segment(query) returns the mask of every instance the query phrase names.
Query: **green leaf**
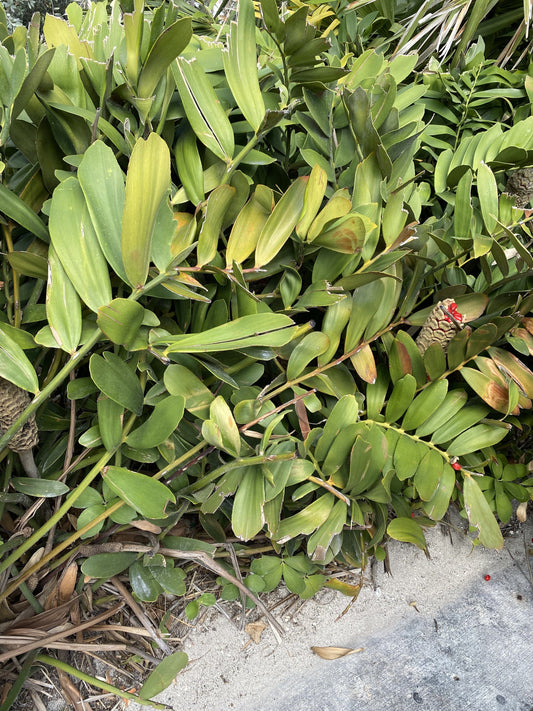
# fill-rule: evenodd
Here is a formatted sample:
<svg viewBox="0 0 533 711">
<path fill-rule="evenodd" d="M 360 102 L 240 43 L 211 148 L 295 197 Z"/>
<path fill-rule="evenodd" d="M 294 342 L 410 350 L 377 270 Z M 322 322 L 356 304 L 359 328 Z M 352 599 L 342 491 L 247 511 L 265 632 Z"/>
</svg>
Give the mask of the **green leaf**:
<svg viewBox="0 0 533 711">
<path fill-rule="evenodd" d="M 122 438 L 122 427 L 124 408 L 106 396 L 102 395 L 97 399 L 98 426 L 103 444 L 108 451 L 112 451 L 119 446 Z"/>
<path fill-rule="evenodd" d="M 234 456 L 238 456 L 240 451 L 241 444 L 239 431 L 231 410 L 225 400 L 222 396 L 218 396 L 212 402 L 210 406 L 210 419 L 205 421 L 202 426 L 202 435 L 209 443 L 226 451 Z"/>
<path fill-rule="evenodd" d="M 239 0 L 238 7 L 238 21 L 231 23 L 228 41 L 228 50 L 223 52 L 224 60 L 224 68 L 227 81 L 239 108 L 254 131 L 257 132 L 262 123 L 265 113 L 265 106 L 257 75 L 256 36 L 254 6 L 252 0 Z"/>
<path fill-rule="evenodd" d="M 189 129 L 179 135 L 175 145 L 174 152 L 176 165 L 180 179 L 189 201 L 196 205 L 204 201 L 205 197 L 204 186 L 204 177 L 203 168 L 200 155 L 198 150 L 196 137 L 193 131 Z"/>
<path fill-rule="evenodd" d="M 281 521 L 276 534 L 276 539 L 278 544 L 282 544 L 295 537 L 301 534 L 309 535 L 326 521 L 334 504 L 334 496 L 328 493 L 323 495 L 300 511 L 292 516 Z"/>
<path fill-rule="evenodd" d="M 265 523 L 263 508 L 265 501 L 264 477 L 260 466 L 246 468 L 247 469 L 235 495 L 231 518 L 233 533 L 242 540 L 250 540 L 262 529 Z"/>
<path fill-rule="evenodd" d="M 154 578 L 149 568 L 144 566 L 142 561 L 137 560 L 130 566 L 129 573 L 129 577 L 131 588 L 136 597 L 145 602 L 155 602 L 161 593 L 162 589 L 158 582 Z"/>
<path fill-rule="evenodd" d="M 80 185 L 74 177 L 65 179 L 55 190 L 51 201 L 49 226 L 51 240 L 57 255 L 68 277 L 84 303 L 92 310 L 96 312 L 99 307 L 111 301 L 111 288 L 107 264 L 99 244 Z"/>
<path fill-rule="evenodd" d="M 309 538 L 307 544 L 307 554 L 311 556 L 313 561 L 324 562 L 326 558 L 327 551 L 334 537 L 342 531 L 346 522 L 347 510 L 346 502 L 337 499 L 327 519 Z"/>
<path fill-rule="evenodd" d="M 124 267 L 121 249 L 121 227 L 125 196 L 124 176 L 112 149 L 99 140 L 92 143 L 84 154 L 78 169 L 78 179 L 85 198 L 90 217 L 101 249 L 107 261 L 118 276 L 124 281 L 128 281 Z"/>
<path fill-rule="evenodd" d="M 180 671 L 185 668 L 188 662 L 188 657 L 186 653 L 178 651 L 164 658 L 149 675 L 138 693 L 142 699 L 150 699 L 163 691 L 173 682 Z"/>
<path fill-rule="evenodd" d="M 305 240 L 309 230 L 322 204 L 327 186 L 327 172 L 316 163 L 311 170 L 305 193 L 303 209 L 296 228 L 296 233 L 301 240 Z M 309 96 L 314 96 L 311 92 Z"/>
<path fill-rule="evenodd" d="M 229 237 L 226 252 L 226 265 L 229 269 L 234 262 L 241 263 L 253 253 L 265 224 L 273 209 L 273 193 L 272 189 L 262 185 L 257 185 L 253 195 L 239 213 L 236 218 Z"/>
<path fill-rule="evenodd" d="M 301 176 L 295 180 L 279 200 L 264 226 L 259 237 L 255 253 L 255 268 L 260 267 L 270 262 L 278 253 L 296 227 L 303 209 L 305 192 L 309 176 Z"/>
<path fill-rule="evenodd" d="M 102 331 L 112 342 L 120 345 L 129 346 L 134 343 L 144 319 L 144 308 L 137 302 L 131 300 L 120 298 L 116 298 L 108 304 L 98 309 L 97 324 Z"/>
<path fill-rule="evenodd" d="M 529 398 L 533 398 L 533 372 L 518 358 L 513 354 L 506 351 L 500 348 L 492 347 L 489 350 L 489 354 L 502 374 L 513 380 L 518 386 L 521 391 Z"/>
<path fill-rule="evenodd" d="M 11 190 L 4 185 L 0 183 L 0 194 L 1 210 L 5 215 L 31 233 L 35 235 L 44 241 L 49 243 L 49 238 L 48 231 L 43 222 L 27 204 Z"/>
<path fill-rule="evenodd" d="M 298 377 L 309 363 L 326 351 L 329 346 L 329 340 L 328 336 L 321 332 L 313 332 L 307 334 L 297 345 L 290 355 L 287 367 L 287 379 L 292 380 Z"/>
<path fill-rule="evenodd" d="M 357 438 L 352 449 L 350 457 L 350 471 L 348 481 L 344 490 L 353 497 L 368 491 L 378 480 L 382 473 L 389 454 L 388 440 L 380 427 L 373 426 L 370 430 Z"/>
<path fill-rule="evenodd" d="M 136 559 L 139 554 L 132 552 L 121 552 L 117 553 L 109 553 L 93 554 L 82 563 L 81 570 L 83 574 L 92 578 L 99 578 L 108 579 L 119 574 L 128 568 Z"/>
<path fill-rule="evenodd" d="M 172 364 L 165 369 L 164 378 L 164 384 L 170 394 L 176 396 L 183 396 L 185 401 L 185 408 L 194 415 L 202 419 L 206 419 L 209 415 L 209 407 L 214 398 L 213 394 L 203 383 L 200 378 L 184 366 L 176 364 Z"/>
<path fill-rule="evenodd" d="M 181 567 L 169 567 L 168 561 L 166 566 L 150 566 L 150 571 L 157 582 L 160 584 L 164 591 L 168 592 L 174 595 L 183 596 L 186 592 L 186 583 L 185 585 L 186 573 Z"/>
<path fill-rule="evenodd" d="M 400 436 L 394 451 L 393 461 L 396 474 L 399 480 L 403 481 L 413 476 L 417 470 L 420 463 L 427 452 L 427 446 L 414 440 L 406 435 Z"/>
<path fill-rule="evenodd" d="M 231 124 L 209 80 L 198 61 L 179 58 L 171 66 L 174 77 L 186 116 L 193 130 L 201 142 L 219 158 L 226 162 L 232 159 L 234 148 L 234 136 Z"/>
<path fill-rule="evenodd" d="M 197 333 L 158 338 L 154 339 L 153 344 L 168 344 L 166 351 L 170 353 L 178 352 L 187 353 L 197 353 L 232 350 L 258 346 L 279 347 L 288 343 L 293 337 L 295 330 L 294 323 L 289 317 L 282 314 L 264 313 L 258 313 L 241 317 L 222 325 Z"/>
<path fill-rule="evenodd" d="M 208 198 L 204 213 L 203 219 L 198 240 L 197 254 L 198 266 L 202 266 L 212 261 L 216 257 L 218 243 L 223 221 L 229 206 L 236 194 L 236 189 L 229 185 L 220 185 L 212 191 Z"/>
<path fill-rule="evenodd" d="M 16 385 L 22 389 L 29 391 L 35 394 L 39 393 L 39 385 L 36 373 L 32 364 L 16 341 L 11 338 L 5 331 L 2 331 L 0 342 L 0 377 Z"/>
<path fill-rule="evenodd" d="M 137 95 L 142 98 L 148 98 L 153 94 L 160 80 L 166 73 L 167 69 L 171 63 L 187 46 L 192 36 L 192 18 L 186 17 L 167 27 L 157 38 L 151 48 L 140 73 L 137 88 Z"/>
<path fill-rule="evenodd" d="M 456 194 L 454 218 L 454 232 L 457 237 L 466 238 L 470 236 L 473 213 L 471 198 L 472 172 L 468 170 L 459 181 Z"/>
<path fill-rule="evenodd" d="M 21 274 L 35 278 L 42 279 L 47 279 L 48 267 L 46 258 L 28 251 L 12 251 L 4 256 L 13 270 L 17 271 Z"/>
<path fill-rule="evenodd" d="M 54 56 L 55 48 L 50 48 L 41 53 L 37 60 L 24 79 L 20 89 L 17 94 L 12 106 L 11 117 L 12 122 L 24 110 L 38 88 L 42 81 Z"/>
<path fill-rule="evenodd" d="M 125 362 L 116 354 L 109 352 L 105 352 L 103 357 L 97 354 L 92 355 L 89 362 L 89 368 L 92 380 L 104 394 L 122 406 L 138 415 L 142 413 L 143 393 L 139 380 Z"/>
<path fill-rule="evenodd" d="M 148 419 L 126 437 L 126 443 L 130 446 L 136 449 L 146 449 L 157 446 L 166 440 L 175 429 L 181 420 L 183 415 L 185 399 L 180 395 L 174 396 L 170 395 L 157 403 Z"/>
<path fill-rule="evenodd" d="M 464 502 L 465 508 L 470 524 L 478 529 L 480 542 L 486 547 L 499 549 L 503 547 L 504 543 L 503 537 L 499 526 L 484 495 L 475 479 L 470 475 L 465 475 L 463 490 Z"/>
<path fill-rule="evenodd" d="M 474 406 L 462 407 L 455 416 L 451 417 L 435 430 L 431 440 L 433 443 L 438 445 L 446 442 L 456 437 L 461 433 L 484 418 L 488 414 L 489 410 L 486 406 L 480 405 L 472 405 Z"/>
<path fill-rule="evenodd" d="M 405 542 L 412 543 L 422 550 L 427 552 L 427 546 L 423 530 L 419 523 L 410 518 L 404 517 L 399 517 L 392 520 L 387 527 L 387 533 L 393 539 Z"/>
<path fill-rule="evenodd" d="M 109 466 L 102 471 L 104 480 L 114 493 L 118 495 L 123 501 L 148 519 L 157 519 L 166 518 L 167 514 L 165 509 L 169 501 L 175 502 L 175 497 L 171 490 L 161 482 L 143 474 L 119 467 Z"/>
<path fill-rule="evenodd" d="M 423 392 L 419 394 L 409 406 L 404 416 L 402 423 L 402 428 L 407 431 L 416 429 L 422 425 L 440 407 L 445 399 L 448 389 L 448 380 L 441 380 L 428 386 Z"/>
<path fill-rule="evenodd" d="M 51 331 L 59 347 L 73 355 L 80 342 L 82 329 L 81 304 L 77 293 L 69 279 L 56 255 L 55 250 L 51 244 L 48 254 L 49 271 L 46 298 L 46 309 L 47 317 Z"/>
<path fill-rule="evenodd" d="M 408 408 L 412 401 L 417 388 L 416 380 L 412 375 L 408 374 L 397 381 L 386 406 L 385 417 L 388 422 L 397 422 Z"/>
<path fill-rule="evenodd" d="M 345 353 L 350 352 L 358 346 L 367 327 L 375 312 L 376 304 L 379 303 L 383 294 L 383 287 L 382 283 L 383 279 L 379 278 L 371 282 L 358 287 L 353 292 L 351 316 L 347 327 L 345 339 Z"/>
<path fill-rule="evenodd" d="M 432 520 L 441 521 L 448 509 L 450 501 L 455 485 L 455 470 L 446 462 L 439 478 L 436 489 L 433 495 L 428 501 L 423 503 L 423 510 Z M 421 486 L 427 487 L 427 481 Z M 418 473 L 415 476 L 415 486 Z"/>
<path fill-rule="evenodd" d="M 495 324 L 488 323 L 473 331 L 468 341 L 466 351 L 466 357 L 469 358 L 480 353 L 497 340 L 498 336 L 498 329 Z"/>
<path fill-rule="evenodd" d="M 495 423 L 494 425 L 484 424 L 477 425 L 467 430 L 454 439 L 446 450 L 453 456 L 460 456 L 481 450 L 486 447 L 492 446 L 500 442 L 508 433 L 511 428 L 510 423 L 503 426 Z"/>
<path fill-rule="evenodd" d="M 356 398 L 352 395 L 345 395 L 336 402 L 327 419 L 321 436 L 316 447 L 315 454 L 318 461 L 324 461 L 325 458 L 330 448 L 334 443 L 340 432 L 344 427 L 357 422 L 359 417 L 358 406 Z"/>
<path fill-rule="evenodd" d="M 19 477 L 12 477 L 10 480 L 15 490 L 27 495 L 36 497 L 51 498 L 64 495 L 69 492 L 69 487 L 65 484 L 59 481 L 43 479 Z"/>
<path fill-rule="evenodd" d="M 430 501 L 436 493 L 443 472 L 445 461 L 439 452 L 428 448 L 420 463 L 414 476 L 414 484 L 419 494 L 422 501 Z"/>
<path fill-rule="evenodd" d="M 455 416 L 464 406 L 468 400 L 468 396 L 464 390 L 453 390 L 447 394 L 439 408 L 418 427 L 415 434 L 419 437 L 424 437 L 434 432 L 449 421 L 452 421 Z"/>
<path fill-rule="evenodd" d="M 123 263 L 129 283 L 135 288 L 143 286 L 147 278 L 151 252 L 152 235 L 160 205 L 169 188 L 170 182 L 170 155 L 168 147 L 164 140 L 155 133 L 151 133 L 147 140 L 139 139 L 135 145 L 130 158 L 126 180 L 124 211 L 122 216 L 121 247 Z"/>
<path fill-rule="evenodd" d="M 481 208 L 481 213 L 487 232 L 491 235 L 494 231 L 498 223 L 498 188 L 494 174 L 487 164 L 482 161 L 477 171 L 477 191 Z"/>
<path fill-rule="evenodd" d="M 76 530 L 79 531 L 92 522 L 96 518 L 105 514 L 106 508 L 103 504 L 96 504 L 88 507 L 83 510 L 78 517 L 76 523 Z M 84 533 L 80 535 L 80 539 L 84 539 L 91 538 L 99 533 L 105 524 L 105 518 L 102 518 L 100 521 L 90 528 Z"/>
</svg>

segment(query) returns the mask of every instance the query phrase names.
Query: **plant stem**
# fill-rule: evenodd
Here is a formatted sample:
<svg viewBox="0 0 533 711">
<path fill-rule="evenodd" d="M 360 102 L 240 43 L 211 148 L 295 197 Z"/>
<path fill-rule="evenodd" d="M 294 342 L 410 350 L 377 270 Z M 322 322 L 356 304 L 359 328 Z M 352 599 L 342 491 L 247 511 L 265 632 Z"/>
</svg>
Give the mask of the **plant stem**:
<svg viewBox="0 0 533 711">
<path fill-rule="evenodd" d="M 142 705 L 164 710 L 168 707 L 164 704 L 161 704 L 144 699 L 136 695 L 120 689 L 87 674 L 77 669 L 66 663 L 44 654 L 39 654 L 34 660 L 54 667 L 85 682 L 90 685 L 99 688 L 122 698 L 134 701 Z"/>
<path fill-rule="evenodd" d="M 220 182 L 221 185 L 228 183 L 232 175 L 240 163 L 256 145 L 262 136 L 262 134 L 254 134 L 254 135 L 238 154 L 238 155 L 229 162 L 225 173 Z"/>
</svg>

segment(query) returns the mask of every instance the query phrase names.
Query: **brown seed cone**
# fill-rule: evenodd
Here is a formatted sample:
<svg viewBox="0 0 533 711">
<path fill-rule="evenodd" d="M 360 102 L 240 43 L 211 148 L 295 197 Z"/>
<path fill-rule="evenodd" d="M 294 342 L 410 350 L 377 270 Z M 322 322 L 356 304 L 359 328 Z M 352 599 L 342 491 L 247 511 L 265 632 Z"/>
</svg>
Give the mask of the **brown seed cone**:
<svg viewBox="0 0 533 711">
<path fill-rule="evenodd" d="M 450 298 L 439 302 L 430 313 L 419 334 L 416 340 L 416 344 L 422 356 L 429 346 L 437 342 L 443 349 L 446 353 L 449 342 L 457 332 L 457 328 L 454 323 L 445 319 L 445 314 L 441 307 L 448 309 L 454 300 Z"/>
<path fill-rule="evenodd" d="M 30 404 L 31 399 L 28 393 L 7 380 L 0 378 L 0 433 L 4 433 L 15 421 L 22 412 Z M 8 444 L 8 447 L 15 452 L 19 452 L 27 450 L 37 445 L 38 441 L 38 431 L 34 416 L 32 416 L 13 437 Z"/>
<path fill-rule="evenodd" d="M 516 207 L 523 208 L 528 204 L 533 197 L 533 168 L 526 168 L 515 171 L 509 178 L 506 187 L 506 192 L 515 198 Z"/>
</svg>

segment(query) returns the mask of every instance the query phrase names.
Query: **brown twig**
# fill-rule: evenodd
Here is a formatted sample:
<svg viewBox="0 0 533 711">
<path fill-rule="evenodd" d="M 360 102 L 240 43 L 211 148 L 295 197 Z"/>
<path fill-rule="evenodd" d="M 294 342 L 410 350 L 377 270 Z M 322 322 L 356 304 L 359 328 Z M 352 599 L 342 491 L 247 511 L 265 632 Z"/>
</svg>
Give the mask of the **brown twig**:
<svg viewBox="0 0 533 711">
<path fill-rule="evenodd" d="M 49 644 L 63 639 L 77 633 L 77 632 L 91 627 L 102 622 L 116 613 L 123 607 L 124 603 L 121 602 L 93 618 L 77 626 L 59 632 L 44 639 L 39 639 L 34 642 L 21 646 L 14 650 L 0 655 L 0 663 L 8 660 L 14 657 L 19 656 L 35 649 L 45 647 Z"/>
<path fill-rule="evenodd" d="M 157 645 L 164 653 L 168 655 L 172 653 L 171 649 L 161 637 L 159 633 L 154 626 L 151 621 L 142 609 L 136 602 L 126 587 L 120 581 L 116 576 L 110 578 L 112 582 L 133 612 L 139 621 L 148 632 Z M 143 546 L 145 552 L 150 553 L 153 549 L 149 546 Z"/>
</svg>

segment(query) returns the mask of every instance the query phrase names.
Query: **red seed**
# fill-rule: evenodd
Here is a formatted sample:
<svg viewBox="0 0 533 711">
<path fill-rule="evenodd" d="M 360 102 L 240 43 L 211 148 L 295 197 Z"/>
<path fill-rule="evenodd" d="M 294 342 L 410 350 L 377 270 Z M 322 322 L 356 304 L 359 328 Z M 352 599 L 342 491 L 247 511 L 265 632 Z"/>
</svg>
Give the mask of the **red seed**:
<svg viewBox="0 0 533 711">
<path fill-rule="evenodd" d="M 486 581 L 490 581 L 491 577 L 491 576 L 487 574 L 487 575 L 484 576 L 484 580 Z"/>
<path fill-rule="evenodd" d="M 454 470 L 459 471 L 461 470 L 461 466 L 459 462 L 455 462 L 451 465 Z"/>
</svg>

